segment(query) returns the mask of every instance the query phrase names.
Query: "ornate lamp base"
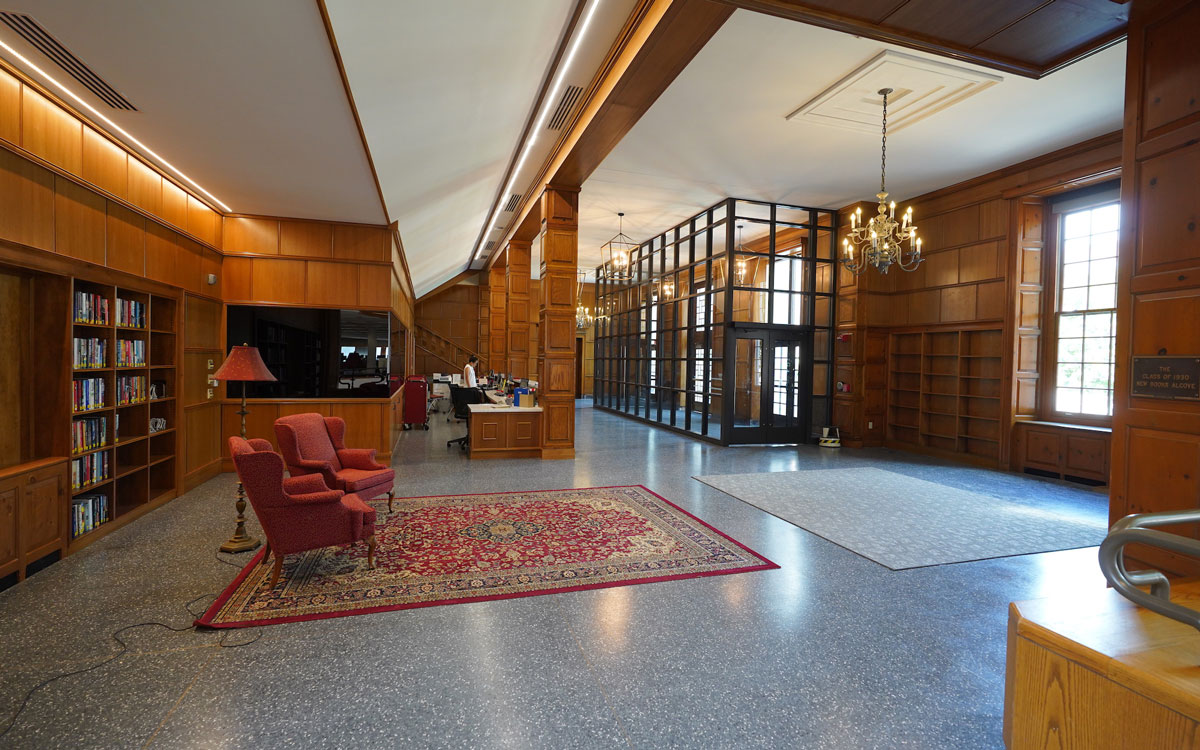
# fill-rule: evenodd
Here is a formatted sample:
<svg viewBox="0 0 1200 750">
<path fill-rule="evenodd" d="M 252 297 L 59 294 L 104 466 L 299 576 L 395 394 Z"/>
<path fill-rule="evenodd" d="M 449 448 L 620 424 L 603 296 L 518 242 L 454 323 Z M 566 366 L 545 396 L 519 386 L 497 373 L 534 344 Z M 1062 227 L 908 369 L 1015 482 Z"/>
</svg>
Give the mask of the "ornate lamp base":
<svg viewBox="0 0 1200 750">
<path fill-rule="evenodd" d="M 262 543 L 258 539 L 248 535 L 245 529 L 245 520 L 244 511 L 246 507 L 244 488 L 241 482 L 237 483 L 237 500 L 235 504 L 237 512 L 237 525 L 233 534 L 220 548 L 220 552 L 233 553 L 239 553 L 255 549 Z"/>
</svg>

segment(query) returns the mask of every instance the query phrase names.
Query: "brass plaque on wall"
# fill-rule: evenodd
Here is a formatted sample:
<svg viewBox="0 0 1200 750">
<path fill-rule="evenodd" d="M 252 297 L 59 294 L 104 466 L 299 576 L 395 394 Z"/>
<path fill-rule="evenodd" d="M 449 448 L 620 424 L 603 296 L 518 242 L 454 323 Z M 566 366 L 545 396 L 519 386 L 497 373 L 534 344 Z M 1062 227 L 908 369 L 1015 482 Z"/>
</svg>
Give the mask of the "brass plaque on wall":
<svg viewBox="0 0 1200 750">
<path fill-rule="evenodd" d="M 1158 356 L 1134 356 L 1133 360 L 1132 381 L 1132 395 L 1136 396 L 1176 400 L 1200 400 L 1200 357 Z"/>
</svg>

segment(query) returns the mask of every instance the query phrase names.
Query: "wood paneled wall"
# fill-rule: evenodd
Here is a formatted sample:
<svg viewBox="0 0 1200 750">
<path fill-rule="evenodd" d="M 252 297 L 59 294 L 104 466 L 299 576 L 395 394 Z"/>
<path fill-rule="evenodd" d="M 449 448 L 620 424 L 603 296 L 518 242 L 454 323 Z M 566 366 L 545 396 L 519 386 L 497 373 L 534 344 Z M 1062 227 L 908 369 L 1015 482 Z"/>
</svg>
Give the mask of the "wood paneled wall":
<svg viewBox="0 0 1200 750">
<path fill-rule="evenodd" d="M 417 325 L 426 328 L 472 352 L 479 353 L 479 322 L 481 294 L 486 296 L 486 288 L 473 283 L 459 283 L 419 302 L 416 307 Z M 437 372 L 448 372 L 458 370 L 454 365 L 424 351 L 419 351 L 417 356 L 416 373 L 428 375 Z"/>
<path fill-rule="evenodd" d="M 1136 0 L 1132 6 L 1128 46 L 1121 204 L 1122 221 L 1119 258 L 1117 364 L 1114 405 L 1110 513 L 1113 520 L 1132 513 L 1196 508 L 1200 501 L 1200 403 L 1131 397 L 1131 358 L 1149 355 L 1200 356 L 1200 188 L 1200 48 L 1193 42 L 1200 33 L 1200 2 Z M 1138 550 L 1135 556 L 1175 573 L 1195 576 L 1200 570 L 1197 561 L 1158 551 Z M 1175 530 L 1196 537 L 1196 528 Z"/>
<path fill-rule="evenodd" d="M 183 490 L 187 491 L 210 478 L 219 472 L 225 434 L 221 431 L 220 395 L 224 386 L 210 386 L 209 378 L 224 359 L 225 351 L 223 346 L 224 318 L 223 305 L 218 302 L 186 294 L 183 307 L 183 349 L 181 398 L 183 413 Z"/>
<path fill-rule="evenodd" d="M 390 231 L 385 227 L 263 217 L 225 216 L 223 222 L 223 250 L 227 254 L 225 272 L 225 299 L 229 302 L 256 304 L 267 303 L 339 308 L 388 309 L 392 307 L 393 266 Z"/>
<path fill-rule="evenodd" d="M 505 276 L 507 342 L 507 364 L 501 368 L 515 379 L 535 377 L 530 372 L 531 268 L 531 241 L 513 240 L 508 243 L 506 251 L 507 262 Z"/>
<path fill-rule="evenodd" d="M 912 204 L 927 260 L 911 274 L 893 268 L 886 276 L 872 269 L 857 277 L 840 270 L 836 333 L 849 336 L 836 347 L 835 378 L 850 384 L 851 392 L 834 394 L 834 419 L 848 445 L 878 445 L 886 441 L 887 400 L 887 333 L 896 329 L 959 331 L 983 328 L 1003 329 L 1005 341 L 1015 341 L 1018 334 L 1035 336 L 1035 321 L 1017 316 L 1019 296 L 1040 290 L 1041 276 L 1017 276 L 1040 262 L 1041 221 L 1032 206 L 1040 205 L 1036 196 L 1104 175 L 1111 177 L 1119 167 L 1120 133 L 1112 133 L 897 204 L 899 210 Z M 1003 367 L 1002 392 L 1007 394 L 1019 386 L 1013 372 L 1016 359 L 1028 384 L 1029 359 L 1020 360 L 1015 352 L 1006 352 Z M 997 465 L 1008 466 L 1012 409 L 1001 416 L 1003 430 Z M 843 234 L 849 229 L 848 215 L 855 207 L 873 213 L 874 205 L 863 203 L 846 207 L 840 213 Z M 1041 304 L 1038 296 L 1025 304 Z"/>
<path fill-rule="evenodd" d="M 503 370 L 503 363 L 507 361 L 507 331 L 505 263 L 498 263 L 488 270 L 488 351 L 491 368 L 499 372 Z"/>
<path fill-rule="evenodd" d="M 220 214 L 182 188 L 171 179 L 58 103 L 53 97 L 29 84 L 6 65 L 0 62 L 0 140 L 22 155 L 28 154 L 36 165 L 44 166 L 87 185 L 102 197 L 92 198 L 90 208 L 104 214 L 104 198 L 113 198 L 120 204 L 213 248 L 220 247 Z M 50 234 L 31 223 L 29 233 L 12 241 L 46 249 Z M 84 214 L 74 215 L 65 220 L 68 226 Z M 81 223 L 86 227 L 96 220 L 90 217 Z M 42 203 L 32 203 L 28 208 L 43 208 Z"/>
<path fill-rule="evenodd" d="M 274 432 L 274 421 L 283 416 L 305 413 L 316 413 L 344 418 L 347 424 L 345 439 L 347 447 L 377 449 L 376 460 L 385 464 L 390 462 L 393 430 L 392 399 L 345 399 L 335 400 L 313 399 L 283 400 L 264 400 L 250 399 L 247 408 L 246 436 L 269 440 L 276 451 L 280 450 Z M 220 435 L 224 436 L 240 434 L 239 402 L 230 399 L 221 405 Z M 233 470 L 226 439 L 221 437 L 221 458 L 224 472 Z"/>
</svg>

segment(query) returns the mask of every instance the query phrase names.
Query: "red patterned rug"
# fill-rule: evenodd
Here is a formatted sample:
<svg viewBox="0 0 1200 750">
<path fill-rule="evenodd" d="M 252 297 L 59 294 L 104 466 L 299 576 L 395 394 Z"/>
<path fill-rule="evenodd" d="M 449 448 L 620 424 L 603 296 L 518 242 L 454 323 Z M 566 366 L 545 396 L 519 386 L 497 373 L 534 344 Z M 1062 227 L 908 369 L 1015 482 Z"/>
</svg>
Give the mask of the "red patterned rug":
<svg viewBox="0 0 1200 750">
<path fill-rule="evenodd" d="M 270 565 L 260 565 L 262 549 L 196 623 L 207 627 L 243 627 L 448 604 L 509 598 L 770 569 L 778 566 L 642 486 L 612 487 L 396 499 L 392 515 L 378 502 L 376 569 L 366 569 L 366 545 L 326 548 L 288 556 L 283 566 L 283 578 L 274 590 L 267 589 Z"/>
</svg>

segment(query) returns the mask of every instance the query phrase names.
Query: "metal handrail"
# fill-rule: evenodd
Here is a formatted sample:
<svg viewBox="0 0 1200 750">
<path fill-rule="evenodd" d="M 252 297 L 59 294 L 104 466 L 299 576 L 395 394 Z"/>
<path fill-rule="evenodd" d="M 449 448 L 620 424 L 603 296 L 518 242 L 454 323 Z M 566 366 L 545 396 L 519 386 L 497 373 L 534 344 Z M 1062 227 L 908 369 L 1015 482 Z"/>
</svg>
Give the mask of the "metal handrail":
<svg viewBox="0 0 1200 750">
<path fill-rule="evenodd" d="M 1170 601 L 1170 582 L 1162 572 L 1155 570 L 1129 572 L 1124 566 L 1124 549 L 1127 544 L 1138 543 L 1183 554 L 1200 559 L 1200 541 L 1164 531 L 1156 531 L 1153 527 L 1186 523 L 1200 523 L 1200 509 L 1129 515 L 1116 522 L 1100 546 L 1099 563 L 1104 576 L 1117 592 L 1140 606 L 1200 630 L 1200 612 Z M 1137 586 L 1150 586 L 1148 593 Z"/>
</svg>

